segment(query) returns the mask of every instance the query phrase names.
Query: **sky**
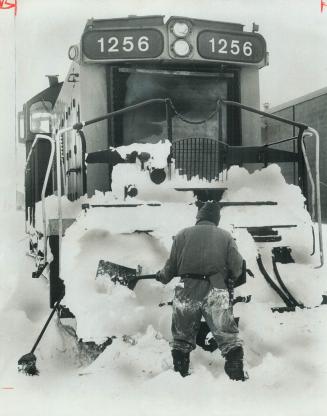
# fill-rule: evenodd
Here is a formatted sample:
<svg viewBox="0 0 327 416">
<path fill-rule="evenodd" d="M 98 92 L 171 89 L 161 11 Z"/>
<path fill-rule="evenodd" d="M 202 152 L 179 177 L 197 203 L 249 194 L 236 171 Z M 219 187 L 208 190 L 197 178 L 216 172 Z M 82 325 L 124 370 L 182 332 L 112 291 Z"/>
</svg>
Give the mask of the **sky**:
<svg viewBox="0 0 327 416">
<path fill-rule="evenodd" d="M 327 39 L 327 8 L 321 13 L 319 0 L 149 0 L 17 0 L 18 4 L 17 15 L 15 19 L 12 10 L 0 10 L 0 137 L 2 148 L 0 159 L 0 182 L 14 163 L 15 147 L 15 115 L 25 101 L 49 85 L 45 74 L 59 74 L 62 81 L 69 68 L 67 52 L 70 45 L 78 43 L 87 19 L 92 18 L 105 18 L 124 17 L 131 14 L 142 15 L 158 14 L 183 16 L 241 23 L 245 25 L 245 30 L 251 31 L 253 22 L 259 25 L 259 32 L 265 37 L 270 57 L 270 65 L 262 69 L 260 76 L 261 103 L 269 102 L 272 107 L 326 86 L 327 78 L 327 56 L 325 52 Z"/>
</svg>

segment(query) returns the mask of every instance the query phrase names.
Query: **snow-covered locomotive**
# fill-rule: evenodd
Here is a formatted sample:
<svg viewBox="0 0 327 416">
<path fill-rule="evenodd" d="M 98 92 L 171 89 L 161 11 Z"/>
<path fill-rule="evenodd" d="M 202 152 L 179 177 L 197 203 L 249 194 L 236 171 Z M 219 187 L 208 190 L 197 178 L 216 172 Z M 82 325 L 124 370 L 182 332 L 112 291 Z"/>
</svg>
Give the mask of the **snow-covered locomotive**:
<svg viewBox="0 0 327 416">
<path fill-rule="evenodd" d="M 259 111 L 259 70 L 269 63 L 266 43 L 254 24 L 252 33 L 244 31 L 242 25 L 181 17 L 165 19 L 161 16 L 133 17 L 118 19 L 88 20 L 80 43 L 69 48 L 70 68 L 64 83 L 59 83 L 55 77 L 49 77 L 51 86 L 26 102 L 23 113 L 26 153 L 26 227 L 30 237 L 30 250 L 36 257 L 37 269 L 33 276 L 47 275 L 50 283 L 50 307 L 64 306 L 60 310 L 62 322 L 75 316 L 78 322 L 77 337 L 101 343 L 108 336 L 145 332 L 150 325 L 166 337 L 169 308 L 158 309 L 158 305 L 170 301 L 173 285 L 163 288 L 154 281 L 139 282 L 133 293 L 107 279 L 101 261 L 108 260 L 137 270 L 136 274 L 155 273 L 166 259 L 174 235 L 180 228 L 193 224 L 198 205 L 207 200 L 216 200 L 222 207 L 221 226 L 232 232 L 251 270 L 266 278 L 250 280 L 245 291 L 261 302 L 291 310 L 308 303 L 298 296 L 298 288 L 308 283 L 307 269 L 318 264 L 316 251 L 320 252 L 320 264 L 323 264 L 319 192 L 319 167 L 317 162 L 314 179 L 304 145 L 307 136 L 316 137 L 317 156 L 319 140 L 317 132 L 302 123 L 287 120 Z M 265 116 L 279 123 L 287 123 L 296 131 L 291 138 L 278 137 L 274 143 L 264 144 L 260 136 Z M 319 239 L 307 209 L 319 221 Z M 277 264 L 291 277 L 286 283 L 281 278 Z M 143 312 L 153 309 L 152 320 Z"/>
</svg>

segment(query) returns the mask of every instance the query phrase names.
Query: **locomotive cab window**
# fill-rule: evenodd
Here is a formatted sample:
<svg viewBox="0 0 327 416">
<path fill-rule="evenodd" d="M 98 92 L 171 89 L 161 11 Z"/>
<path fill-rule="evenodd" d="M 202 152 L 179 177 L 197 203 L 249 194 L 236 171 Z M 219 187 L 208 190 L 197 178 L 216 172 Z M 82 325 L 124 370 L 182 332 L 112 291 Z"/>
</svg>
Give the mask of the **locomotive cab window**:
<svg viewBox="0 0 327 416">
<path fill-rule="evenodd" d="M 33 133 L 50 133 L 51 129 L 51 114 L 52 106 L 51 102 L 43 100 L 32 104 L 30 108 L 30 131 Z"/>
<path fill-rule="evenodd" d="M 226 140 L 228 120 L 226 109 L 222 108 L 222 116 L 221 131 L 219 131 L 219 123 L 215 113 L 218 98 L 230 99 L 231 84 L 235 83 L 234 73 L 222 73 L 190 71 L 161 70 L 138 68 L 112 68 L 108 75 L 111 79 L 111 85 L 116 87 L 109 92 L 110 99 L 109 106 L 111 111 L 130 106 L 148 100 L 160 98 L 162 99 L 169 98 L 173 104 L 172 119 L 172 133 L 173 141 L 183 139 L 201 137 Z M 167 138 L 166 107 L 161 103 L 154 103 L 125 114 L 117 118 L 110 124 L 111 136 L 111 141 L 115 146 L 126 145 L 133 143 L 156 143 Z M 197 121 L 205 121 L 198 125 Z"/>
</svg>

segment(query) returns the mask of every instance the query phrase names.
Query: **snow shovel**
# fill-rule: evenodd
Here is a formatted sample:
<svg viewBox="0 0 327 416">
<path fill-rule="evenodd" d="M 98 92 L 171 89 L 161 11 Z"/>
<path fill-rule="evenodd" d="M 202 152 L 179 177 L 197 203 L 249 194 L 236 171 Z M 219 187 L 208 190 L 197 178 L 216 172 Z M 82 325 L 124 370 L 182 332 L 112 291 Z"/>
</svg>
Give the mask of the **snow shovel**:
<svg viewBox="0 0 327 416">
<path fill-rule="evenodd" d="M 139 280 L 156 279 L 156 274 L 142 275 L 140 273 L 140 267 L 137 269 L 135 269 L 124 266 L 108 261 L 100 260 L 97 269 L 96 278 L 103 277 L 109 277 L 115 284 L 118 283 L 129 288 L 129 289 L 133 290 Z"/>
</svg>

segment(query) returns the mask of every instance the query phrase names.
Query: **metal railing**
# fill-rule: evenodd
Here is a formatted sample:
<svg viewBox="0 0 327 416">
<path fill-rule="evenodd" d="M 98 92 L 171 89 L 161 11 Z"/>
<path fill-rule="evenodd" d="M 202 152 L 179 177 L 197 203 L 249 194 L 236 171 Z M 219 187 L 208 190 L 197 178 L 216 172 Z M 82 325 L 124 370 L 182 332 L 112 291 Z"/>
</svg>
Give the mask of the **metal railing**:
<svg viewBox="0 0 327 416">
<path fill-rule="evenodd" d="M 312 134 L 315 138 L 316 144 L 316 151 L 315 155 L 316 165 L 316 170 L 315 168 L 316 173 L 315 177 L 316 181 L 316 198 L 317 202 L 316 206 L 317 210 L 317 219 L 318 227 L 319 243 L 320 256 L 321 262 L 320 267 L 322 267 L 324 263 L 323 239 L 322 236 L 322 225 L 321 206 L 320 183 L 320 167 L 319 163 L 320 149 L 320 139 L 319 134 L 314 128 L 308 127 L 307 131 Z M 304 137 L 303 140 L 304 142 Z"/>
<path fill-rule="evenodd" d="M 320 265 L 317 267 L 322 267 L 324 263 L 324 256 L 322 232 L 321 204 L 320 187 L 320 166 L 319 157 L 320 141 L 318 132 L 314 129 L 305 124 L 294 121 L 262 111 L 256 109 L 237 102 L 224 100 L 220 100 L 221 103 L 227 105 L 234 106 L 247 111 L 261 115 L 274 120 L 294 126 L 299 128 L 299 133 L 297 137 L 275 142 L 268 144 L 271 146 L 291 140 L 298 140 L 298 148 L 300 151 L 300 157 L 302 155 L 312 188 L 312 200 L 315 211 L 313 211 L 316 215 L 318 226 L 320 261 Z M 316 173 L 315 178 L 315 185 L 314 183 L 309 162 L 307 155 L 304 141 L 306 136 L 314 136 L 316 144 L 315 163 L 315 169 Z M 314 214 L 312 218 L 316 218 Z M 300 164 L 300 159 L 298 161 Z"/>
<path fill-rule="evenodd" d="M 51 149 L 46 172 L 44 180 L 42 187 L 41 195 L 42 213 L 43 227 L 44 249 L 44 264 L 48 263 L 47 262 L 47 221 L 45 203 L 45 198 L 46 190 L 48 183 L 53 162 L 54 156 L 55 140 L 49 136 L 42 134 L 37 134 L 33 142 L 26 161 L 24 172 L 26 178 L 27 169 L 32 155 L 35 147 L 36 147 L 38 141 L 42 139 L 49 141 L 51 145 Z"/>
</svg>

